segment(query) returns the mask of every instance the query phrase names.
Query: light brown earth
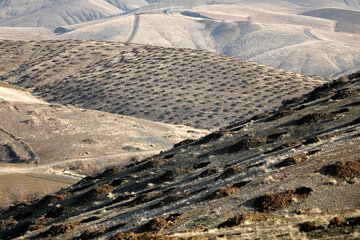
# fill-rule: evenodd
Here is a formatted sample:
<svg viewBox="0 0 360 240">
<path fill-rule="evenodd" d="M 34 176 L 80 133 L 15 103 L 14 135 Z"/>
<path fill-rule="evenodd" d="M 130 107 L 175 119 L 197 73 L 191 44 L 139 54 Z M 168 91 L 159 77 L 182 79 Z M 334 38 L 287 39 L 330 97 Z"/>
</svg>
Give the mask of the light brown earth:
<svg viewBox="0 0 360 240">
<path fill-rule="evenodd" d="M 359 20 L 360 7 L 358 1 L 343 1 L 339 0 L 327 1 L 227 1 L 182 0 L 172 1 L 165 0 L 155 1 L 135 0 L 127 1 L 113 0 L 109 1 L 101 0 L 86 1 L 82 0 L 56 2 L 48 0 L 34 0 L 30 5 L 21 0 L 9 0 L 0 4 L 0 27 L 0 38 L 27 40 L 38 40 L 61 39 L 111 41 L 147 44 L 165 47 L 190 48 L 216 52 L 303 74 L 327 76 L 344 75 L 357 69 L 360 63 L 358 57 L 360 53 Z"/>
<path fill-rule="evenodd" d="M 248 119 L 256 114 L 279 106 L 282 101 L 301 95 L 330 80 L 329 78 L 301 75 L 215 53 L 188 49 L 173 49 L 144 45 L 109 42 L 55 41 L 0 41 L 0 58 L 3 62 L 1 80 L 32 90 L 34 94 L 51 103 L 69 104 L 79 107 L 97 110 L 172 124 L 180 124 L 202 129 L 214 129 L 240 119 Z"/>
<path fill-rule="evenodd" d="M 188 138 L 197 138 L 209 132 L 204 130 L 199 130 L 184 126 L 160 123 L 97 111 L 83 109 L 70 106 L 63 106 L 59 104 L 50 104 L 35 97 L 23 89 L 0 82 L 0 193 L 1 197 L 0 208 L 6 207 L 15 201 L 30 199 L 54 192 L 78 181 L 87 175 L 92 175 L 110 166 L 119 165 L 125 165 L 143 158 L 171 148 L 173 144 Z"/>
</svg>

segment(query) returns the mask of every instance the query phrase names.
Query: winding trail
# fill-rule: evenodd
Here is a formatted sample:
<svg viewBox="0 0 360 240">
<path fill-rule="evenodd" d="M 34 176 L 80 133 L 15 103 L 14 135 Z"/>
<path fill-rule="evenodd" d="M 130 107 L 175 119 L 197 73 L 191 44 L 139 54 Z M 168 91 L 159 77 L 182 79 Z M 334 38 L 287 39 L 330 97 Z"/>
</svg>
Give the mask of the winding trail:
<svg viewBox="0 0 360 240">
<path fill-rule="evenodd" d="M 322 40 L 316 36 L 312 33 L 310 28 L 306 28 L 305 30 L 304 28 L 304 32 L 305 36 L 306 36 L 311 39 L 316 40 Z"/>
<path fill-rule="evenodd" d="M 4 167 L 0 168 L 0 174 L 4 174 L 25 173 L 29 173 L 40 170 L 66 163 L 69 163 L 78 161 L 87 162 L 99 160 L 107 160 L 120 157 L 126 157 L 137 156 L 146 155 L 157 154 L 161 152 L 159 151 L 164 151 L 168 149 L 158 149 L 156 150 L 147 151 L 131 152 L 119 153 L 110 155 L 106 155 L 102 156 L 88 158 L 70 159 L 59 161 L 41 165 L 30 167 Z"/>
<path fill-rule="evenodd" d="M 132 31 L 130 35 L 126 41 L 124 42 L 126 43 L 130 43 L 134 38 L 138 30 L 139 26 L 140 18 L 140 14 L 137 14 L 137 12 L 134 16 L 135 20 L 134 18 L 134 23 L 132 29 Z"/>
</svg>

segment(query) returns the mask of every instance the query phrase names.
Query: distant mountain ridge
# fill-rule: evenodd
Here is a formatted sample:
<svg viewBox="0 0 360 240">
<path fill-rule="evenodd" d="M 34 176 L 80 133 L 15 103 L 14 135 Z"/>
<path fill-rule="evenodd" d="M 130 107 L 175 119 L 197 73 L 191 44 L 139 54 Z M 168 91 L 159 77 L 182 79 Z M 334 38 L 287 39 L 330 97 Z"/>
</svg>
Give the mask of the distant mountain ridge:
<svg viewBox="0 0 360 240">
<path fill-rule="evenodd" d="M 298 1 L 286 0 L 256 1 L 242 0 L 238 1 L 172 0 L 151 1 L 139 0 L 76 0 L 72 1 L 36 0 L 30 4 L 23 0 L 0 1 L 0 38 L 26 40 L 89 40 L 127 42 L 167 47 L 186 48 L 214 51 L 278 68 L 309 75 L 336 76 L 353 72 L 360 66 L 360 23 L 341 21 L 346 16 L 359 15 L 359 1 L 355 0 L 342 1 L 338 0 L 323 1 L 305 0 Z M 337 18 L 315 15 L 313 11 L 326 11 L 336 13 Z"/>
</svg>

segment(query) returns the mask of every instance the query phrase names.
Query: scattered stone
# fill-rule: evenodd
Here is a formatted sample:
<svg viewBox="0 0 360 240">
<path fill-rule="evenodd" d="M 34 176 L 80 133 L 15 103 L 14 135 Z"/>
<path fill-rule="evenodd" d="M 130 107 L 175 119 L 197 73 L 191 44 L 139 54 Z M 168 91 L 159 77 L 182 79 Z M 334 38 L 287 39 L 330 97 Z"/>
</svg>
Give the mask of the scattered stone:
<svg viewBox="0 0 360 240">
<path fill-rule="evenodd" d="M 270 140 L 273 141 L 279 139 L 281 137 L 286 136 L 287 132 L 280 132 L 282 133 L 278 133 L 272 134 L 266 137 Z"/>
<path fill-rule="evenodd" d="M 136 195 L 127 193 L 123 193 L 119 195 L 112 203 L 112 204 L 128 200 L 131 198 L 132 198 Z"/>
</svg>

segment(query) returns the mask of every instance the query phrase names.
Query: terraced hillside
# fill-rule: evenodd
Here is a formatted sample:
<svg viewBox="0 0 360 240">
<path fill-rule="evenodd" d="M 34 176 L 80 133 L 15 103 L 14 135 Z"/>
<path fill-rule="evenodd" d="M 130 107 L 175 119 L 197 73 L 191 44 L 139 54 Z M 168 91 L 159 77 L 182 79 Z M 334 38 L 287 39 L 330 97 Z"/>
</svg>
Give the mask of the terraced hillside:
<svg viewBox="0 0 360 240">
<path fill-rule="evenodd" d="M 131 116 L 174 124 L 183 124 L 199 128 L 218 128 L 238 119 L 248 119 L 256 114 L 279 106 L 283 100 L 299 96 L 328 81 L 326 78 L 306 76 L 288 72 L 212 52 L 205 52 L 188 49 L 172 49 L 143 45 L 105 42 L 59 41 L 30 42 L 20 41 L 0 41 L 0 59 L 3 63 L 0 70 L 1 80 L 32 90 L 34 94 L 47 101 Z"/>
<path fill-rule="evenodd" d="M 1 213 L 0 238 L 7 239 L 18 237 L 29 239 L 90 239 L 94 238 L 111 239 L 228 239 L 291 239 L 358 239 L 360 232 L 360 211 L 359 207 L 360 191 L 360 162 L 359 157 L 360 147 L 360 72 L 317 89 L 310 94 L 291 100 L 278 111 L 260 115 L 249 121 L 238 122 L 195 141 L 188 141 L 176 145 L 173 149 L 122 169 L 112 168 L 95 177 L 89 177 L 69 188 L 35 202 L 19 204 Z M 168 237 L 155 237 L 149 233 L 159 233 Z"/>
</svg>

